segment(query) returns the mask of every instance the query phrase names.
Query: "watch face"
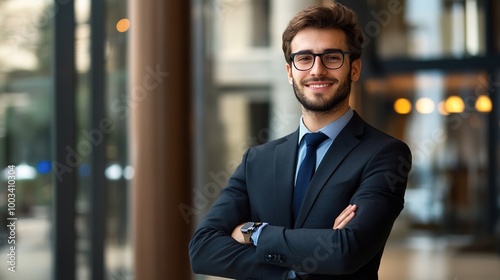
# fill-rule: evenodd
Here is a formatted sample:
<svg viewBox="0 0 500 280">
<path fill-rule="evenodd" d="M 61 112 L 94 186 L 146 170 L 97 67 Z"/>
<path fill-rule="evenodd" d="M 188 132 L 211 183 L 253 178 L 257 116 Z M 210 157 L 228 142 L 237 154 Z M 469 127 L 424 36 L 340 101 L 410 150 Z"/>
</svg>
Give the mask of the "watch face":
<svg viewBox="0 0 500 280">
<path fill-rule="evenodd" d="M 242 232 L 246 232 L 250 229 L 254 227 L 254 223 L 252 222 L 248 222 L 246 223 L 245 223 L 241 229 Z"/>
</svg>

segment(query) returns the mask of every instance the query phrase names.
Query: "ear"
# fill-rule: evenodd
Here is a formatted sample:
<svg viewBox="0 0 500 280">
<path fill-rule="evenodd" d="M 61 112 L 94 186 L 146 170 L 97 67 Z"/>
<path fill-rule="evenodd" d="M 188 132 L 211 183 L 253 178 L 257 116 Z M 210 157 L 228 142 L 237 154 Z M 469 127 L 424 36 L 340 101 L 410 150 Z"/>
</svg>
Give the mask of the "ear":
<svg viewBox="0 0 500 280">
<path fill-rule="evenodd" d="M 285 66 L 287 73 L 288 78 L 288 82 L 291 84 L 293 84 L 292 68 L 290 65 L 290 64 L 287 63 Z"/>
<path fill-rule="evenodd" d="M 351 67 L 351 80 L 354 82 L 358 80 L 360 76 L 361 72 L 362 64 L 361 59 L 357 59 L 353 61 Z"/>
</svg>

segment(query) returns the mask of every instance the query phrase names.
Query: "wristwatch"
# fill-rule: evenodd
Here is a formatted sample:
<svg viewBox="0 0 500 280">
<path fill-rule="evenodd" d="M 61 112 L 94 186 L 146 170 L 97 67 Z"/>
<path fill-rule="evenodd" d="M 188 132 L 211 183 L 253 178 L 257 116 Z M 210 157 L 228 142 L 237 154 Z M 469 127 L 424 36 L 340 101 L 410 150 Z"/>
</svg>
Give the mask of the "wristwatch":
<svg viewBox="0 0 500 280">
<path fill-rule="evenodd" d="M 246 245 L 251 245 L 252 243 L 251 236 L 254 231 L 263 224 L 260 222 L 246 222 L 241 229 L 241 231 L 244 237 L 244 241 Z"/>
</svg>

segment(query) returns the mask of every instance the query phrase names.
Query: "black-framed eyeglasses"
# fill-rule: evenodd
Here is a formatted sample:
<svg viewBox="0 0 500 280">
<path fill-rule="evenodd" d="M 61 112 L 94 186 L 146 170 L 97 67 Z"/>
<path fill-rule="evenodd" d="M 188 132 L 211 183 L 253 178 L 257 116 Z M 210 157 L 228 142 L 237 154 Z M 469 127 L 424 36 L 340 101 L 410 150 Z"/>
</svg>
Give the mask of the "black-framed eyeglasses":
<svg viewBox="0 0 500 280">
<path fill-rule="evenodd" d="M 331 50 L 321 53 L 312 53 L 308 51 L 303 51 L 290 54 L 290 59 L 297 70 L 302 71 L 306 71 L 311 69 L 314 65 L 317 55 L 321 58 L 322 63 L 325 68 L 332 70 L 339 69 L 344 64 L 344 60 L 345 54 L 349 54 L 351 53 L 341 50 Z"/>
</svg>

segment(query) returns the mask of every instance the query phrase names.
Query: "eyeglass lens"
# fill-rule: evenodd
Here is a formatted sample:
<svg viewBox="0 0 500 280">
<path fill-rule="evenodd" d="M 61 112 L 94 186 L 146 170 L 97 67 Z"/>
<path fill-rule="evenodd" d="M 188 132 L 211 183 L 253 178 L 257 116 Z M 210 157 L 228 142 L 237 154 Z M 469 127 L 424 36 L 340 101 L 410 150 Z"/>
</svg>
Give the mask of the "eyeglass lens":
<svg viewBox="0 0 500 280">
<path fill-rule="evenodd" d="M 344 58 L 342 53 L 333 52 L 329 53 L 320 54 L 321 59 L 323 64 L 326 68 L 333 69 L 337 69 L 341 67 L 343 63 Z M 295 66 L 299 70 L 308 70 L 313 67 L 315 60 L 316 55 L 307 53 L 301 54 L 296 54 L 293 61 Z"/>
</svg>

